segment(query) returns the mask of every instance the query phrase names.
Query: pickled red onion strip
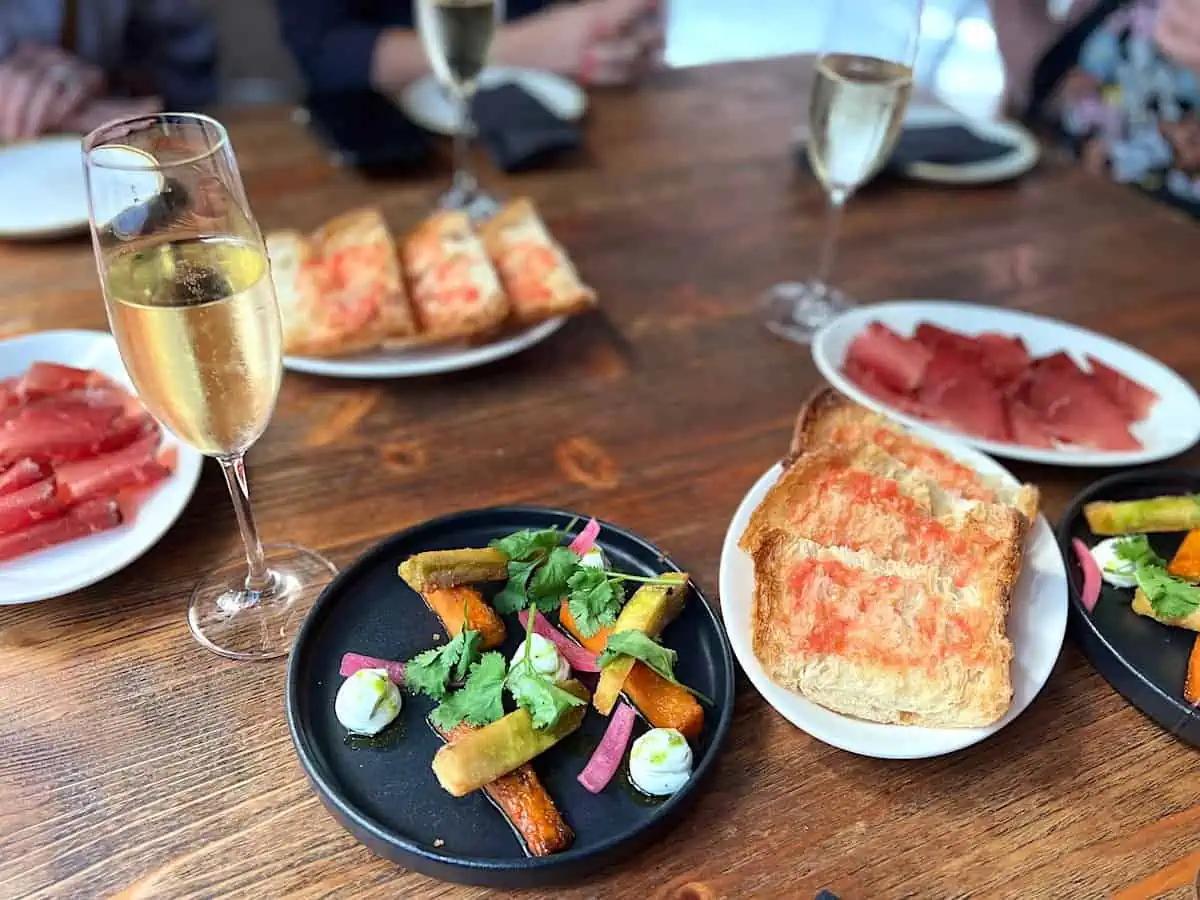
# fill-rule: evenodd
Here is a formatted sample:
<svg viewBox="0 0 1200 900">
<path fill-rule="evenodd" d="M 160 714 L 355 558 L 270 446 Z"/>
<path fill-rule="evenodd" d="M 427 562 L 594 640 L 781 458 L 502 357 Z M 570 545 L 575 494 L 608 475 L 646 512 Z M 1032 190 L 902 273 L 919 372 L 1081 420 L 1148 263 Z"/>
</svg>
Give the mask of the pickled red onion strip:
<svg viewBox="0 0 1200 900">
<path fill-rule="evenodd" d="M 1083 572 L 1083 585 L 1080 598 L 1082 604 L 1090 614 L 1093 610 L 1099 597 L 1102 576 L 1099 567 L 1087 546 L 1082 540 L 1075 538 L 1072 543 Z"/>
<path fill-rule="evenodd" d="M 622 701 L 614 711 L 602 739 L 585 767 L 576 778 L 591 793 L 598 794 L 607 786 L 620 766 L 631 738 L 635 721 L 635 714 L 632 706 Z"/>
<path fill-rule="evenodd" d="M 343 654 L 338 674 L 348 677 L 358 671 L 365 669 L 384 669 L 392 682 L 398 685 L 404 684 L 404 663 L 372 657 L 352 652 Z"/>
<path fill-rule="evenodd" d="M 600 531 L 600 526 L 596 519 L 592 518 L 580 533 L 575 538 L 569 546 L 570 550 L 576 553 L 581 557 L 587 554 L 594 546 Z"/>
<path fill-rule="evenodd" d="M 535 618 L 533 629 L 535 633 L 552 642 L 561 655 L 575 671 L 595 673 L 600 671 L 596 656 L 570 639 L 547 621 L 544 616 L 540 615 Z M 528 627 L 528 610 L 522 610 L 519 615 L 522 626 Z"/>
</svg>

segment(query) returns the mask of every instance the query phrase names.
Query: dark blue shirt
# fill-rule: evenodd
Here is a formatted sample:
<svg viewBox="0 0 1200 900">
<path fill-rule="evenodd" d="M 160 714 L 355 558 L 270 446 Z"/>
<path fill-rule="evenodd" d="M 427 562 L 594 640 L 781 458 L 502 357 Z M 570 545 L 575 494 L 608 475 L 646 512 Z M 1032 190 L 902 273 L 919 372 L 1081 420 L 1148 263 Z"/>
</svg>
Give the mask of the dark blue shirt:
<svg viewBox="0 0 1200 900">
<path fill-rule="evenodd" d="M 370 67 L 375 44 L 381 32 L 390 27 L 414 28 L 415 9 L 412 0 L 279 0 L 278 9 L 283 39 L 295 57 L 313 93 L 329 93 L 370 88 Z M 550 5 L 549 0 L 508 0 L 505 4 L 506 18 L 511 21 L 541 10 Z"/>
</svg>

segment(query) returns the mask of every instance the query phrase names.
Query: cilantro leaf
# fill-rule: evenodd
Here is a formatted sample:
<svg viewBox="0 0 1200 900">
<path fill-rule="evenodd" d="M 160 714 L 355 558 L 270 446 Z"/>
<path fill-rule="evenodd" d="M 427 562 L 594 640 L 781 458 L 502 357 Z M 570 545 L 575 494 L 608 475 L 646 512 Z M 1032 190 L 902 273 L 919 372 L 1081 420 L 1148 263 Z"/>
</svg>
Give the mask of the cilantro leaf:
<svg viewBox="0 0 1200 900">
<path fill-rule="evenodd" d="M 500 614 L 514 614 L 525 607 L 527 602 L 526 595 L 528 582 L 537 564 L 537 560 L 524 562 L 510 560 L 507 565 L 509 578 L 505 588 L 493 599 L 493 605 Z"/>
<path fill-rule="evenodd" d="M 1165 619 L 1175 620 L 1185 618 L 1200 608 L 1200 587 L 1173 576 L 1160 566 L 1140 564 L 1135 571 L 1135 579 L 1147 598 L 1156 615 Z"/>
<path fill-rule="evenodd" d="M 675 650 L 665 647 L 642 632 L 634 630 L 616 632 L 609 635 L 605 649 L 598 658 L 598 664 L 601 670 L 622 656 L 628 656 L 640 661 L 664 679 L 683 688 L 705 702 L 711 704 L 707 697 L 678 681 L 674 673 L 674 668 L 678 655 Z"/>
<path fill-rule="evenodd" d="M 602 569 L 580 566 L 568 578 L 568 607 L 583 637 L 593 637 L 601 628 L 614 625 L 624 601 L 624 591 L 620 583 L 612 579 Z"/>
<path fill-rule="evenodd" d="M 1166 567 L 1166 561 L 1154 551 L 1145 535 L 1134 535 L 1120 540 L 1114 544 L 1114 552 L 1118 558 L 1136 565 L 1146 565 L 1162 567 Z"/>
<path fill-rule="evenodd" d="M 482 642 L 482 636 L 480 632 L 466 627 L 451 643 L 455 641 L 462 641 L 457 661 L 454 666 L 453 677 L 455 681 L 462 681 L 467 678 L 469 669 L 480 658 L 480 646 Z"/>
<path fill-rule="evenodd" d="M 584 706 L 584 701 L 560 687 L 548 678 L 536 672 L 527 661 L 520 661 L 511 669 L 506 682 L 509 690 L 517 704 L 528 711 L 535 729 L 553 728 L 570 708 Z"/>
<path fill-rule="evenodd" d="M 539 560 L 547 553 L 560 545 L 562 534 L 556 529 L 535 530 L 527 529 L 490 542 L 489 547 L 500 550 L 512 561 L 524 561 Z"/>
<path fill-rule="evenodd" d="M 580 556 L 565 546 L 559 546 L 552 549 L 534 573 L 528 584 L 527 596 L 545 613 L 556 608 L 568 591 L 568 581 L 574 571 L 579 567 Z"/>
<path fill-rule="evenodd" d="M 422 652 L 407 663 L 405 669 L 405 683 L 412 691 L 426 694 L 434 699 L 441 700 L 446 696 L 447 686 L 452 674 L 459 681 L 465 676 L 471 663 L 478 657 L 481 633 L 465 627 L 461 632 L 445 645 Z"/>
<path fill-rule="evenodd" d="M 441 730 L 448 731 L 464 721 L 471 725 L 482 726 L 498 720 L 504 715 L 502 691 L 505 679 L 506 665 L 504 657 L 495 651 L 485 654 L 471 666 L 470 673 L 464 686 L 451 694 L 431 713 L 431 720 Z"/>
</svg>

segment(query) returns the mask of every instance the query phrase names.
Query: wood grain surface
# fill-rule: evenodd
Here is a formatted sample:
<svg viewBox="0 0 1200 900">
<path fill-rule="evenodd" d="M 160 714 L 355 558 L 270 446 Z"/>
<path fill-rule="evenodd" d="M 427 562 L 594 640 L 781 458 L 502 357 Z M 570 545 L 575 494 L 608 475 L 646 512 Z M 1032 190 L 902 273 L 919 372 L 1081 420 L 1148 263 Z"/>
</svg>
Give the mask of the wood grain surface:
<svg viewBox="0 0 1200 900">
<path fill-rule="evenodd" d="M 774 339 L 754 320 L 754 297 L 770 283 L 812 271 L 822 222 L 821 192 L 791 164 L 788 138 L 805 102 L 806 63 L 788 60 L 668 73 L 643 91 L 596 97 L 584 156 L 572 164 L 507 179 L 488 171 L 496 191 L 530 194 L 602 299 L 603 311 L 573 322 L 544 344 L 482 371 L 390 383 L 346 382 L 289 374 L 273 424 L 248 459 L 263 534 L 317 546 L 343 566 L 385 535 L 446 511 L 486 504 L 527 503 L 572 507 L 618 522 L 667 548 L 714 597 L 722 535 L 742 494 L 786 449 L 793 413 L 819 380 L 806 350 Z M 183 616 L 192 580 L 238 545 L 232 510 L 216 466 L 209 464 L 193 502 L 164 540 L 136 564 L 93 588 L 54 601 L 0 610 L 0 897 L 101 898 L 477 898 L 488 892 L 433 882 L 375 858 L 340 829 L 315 799 L 293 755 L 282 712 L 283 664 L 231 664 L 205 652 L 191 639 Z M 709 900 L 716 898 L 807 898 L 825 886 L 845 898 L 1187 898 L 1200 863 L 1200 757 L 1133 710 L 1068 644 L 1049 684 L 1024 716 L 985 743 L 946 758 L 901 763 L 858 758 L 816 742 L 784 721 L 741 678 L 733 734 L 709 786 L 680 828 L 603 876 L 571 889 L 522 893 L 521 898 Z M 1126 340 L 1199 383 L 1196 225 L 1127 191 L 1052 159 L 1018 184 L 958 191 L 895 183 L 870 187 L 849 206 L 836 281 L 860 300 L 951 297 L 1052 315 Z M 397 231 L 414 224 L 449 178 L 444 165 L 400 182 L 370 182 L 331 167 L 313 139 L 281 110 L 238 113 L 228 119 L 253 206 L 264 228 L 309 228 L 358 203 L 379 203 Z M 94 264 L 86 239 L 0 247 L 0 328 L 105 327 Z M 1099 472 L 1016 465 L 1015 474 L 1041 485 L 1050 519 Z"/>
</svg>

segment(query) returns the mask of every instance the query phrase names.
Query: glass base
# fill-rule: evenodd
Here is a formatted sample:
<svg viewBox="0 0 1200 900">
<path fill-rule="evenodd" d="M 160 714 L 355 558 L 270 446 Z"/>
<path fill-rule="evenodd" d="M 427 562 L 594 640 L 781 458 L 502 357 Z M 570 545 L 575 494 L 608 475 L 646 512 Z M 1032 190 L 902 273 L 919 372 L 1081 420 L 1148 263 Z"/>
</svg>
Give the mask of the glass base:
<svg viewBox="0 0 1200 900">
<path fill-rule="evenodd" d="M 188 612 L 189 627 L 197 641 L 212 652 L 236 660 L 265 660 L 288 655 L 298 631 L 312 605 L 337 572 L 333 564 L 318 553 L 290 544 L 264 545 L 265 558 L 270 574 L 270 583 L 263 591 L 246 590 L 247 563 L 244 554 L 230 558 L 204 577 L 194 588 Z"/>
<path fill-rule="evenodd" d="M 779 336 L 797 343 L 810 344 L 816 332 L 842 312 L 854 305 L 848 297 L 836 288 L 815 280 L 803 282 L 792 282 L 775 285 L 762 296 L 759 303 L 760 318 L 769 330 Z"/>
<path fill-rule="evenodd" d="M 483 190 L 473 176 L 460 174 L 455 179 L 451 187 L 439 198 L 437 205 L 440 209 L 466 212 L 473 223 L 483 222 L 493 217 L 500 210 L 500 204 Z"/>
</svg>

